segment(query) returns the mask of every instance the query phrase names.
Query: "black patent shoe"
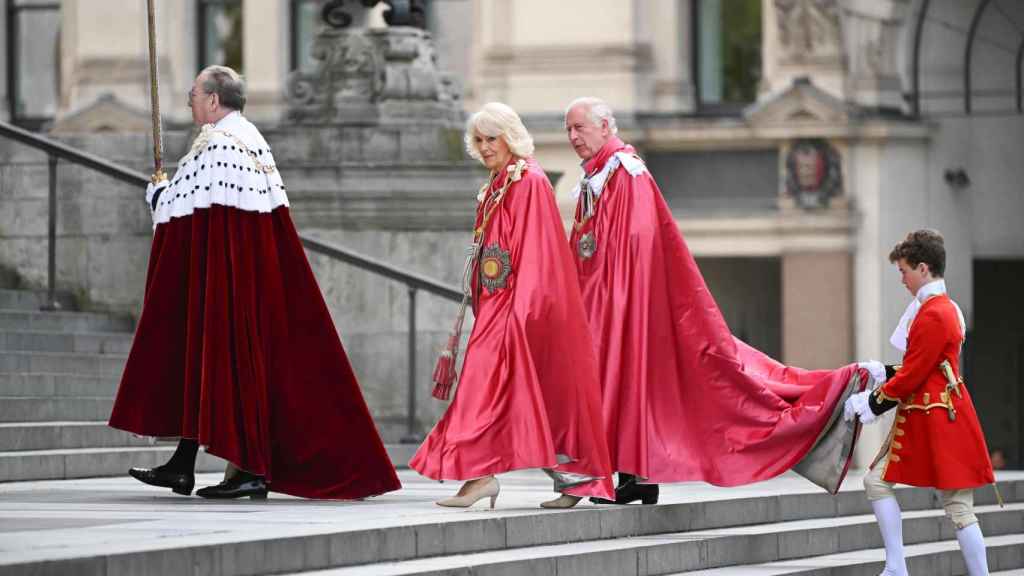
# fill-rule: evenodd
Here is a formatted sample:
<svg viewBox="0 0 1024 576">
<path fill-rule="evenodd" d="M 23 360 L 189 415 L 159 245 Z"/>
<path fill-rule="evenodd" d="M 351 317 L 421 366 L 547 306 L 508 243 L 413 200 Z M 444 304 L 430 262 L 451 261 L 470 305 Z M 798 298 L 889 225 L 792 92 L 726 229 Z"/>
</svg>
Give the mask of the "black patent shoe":
<svg viewBox="0 0 1024 576">
<path fill-rule="evenodd" d="M 616 488 L 616 499 L 613 501 L 601 498 L 591 497 L 591 502 L 599 504 L 613 504 L 622 505 L 629 504 L 638 500 L 645 505 L 650 505 L 657 504 L 660 490 L 658 484 L 639 484 L 635 482 L 628 482 Z"/>
<path fill-rule="evenodd" d="M 195 480 L 194 473 L 189 472 L 185 473 L 169 470 L 162 466 L 152 468 L 137 468 L 133 467 L 129 471 L 130 476 L 142 482 L 153 486 L 169 488 L 175 493 L 188 496 L 193 491 Z"/>
<path fill-rule="evenodd" d="M 203 488 L 196 491 L 197 496 L 210 499 L 232 499 L 246 497 L 253 499 L 267 499 L 268 489 L 263 477 L 243 473 L 239 473 L 216 485 Z"/>
</svg>

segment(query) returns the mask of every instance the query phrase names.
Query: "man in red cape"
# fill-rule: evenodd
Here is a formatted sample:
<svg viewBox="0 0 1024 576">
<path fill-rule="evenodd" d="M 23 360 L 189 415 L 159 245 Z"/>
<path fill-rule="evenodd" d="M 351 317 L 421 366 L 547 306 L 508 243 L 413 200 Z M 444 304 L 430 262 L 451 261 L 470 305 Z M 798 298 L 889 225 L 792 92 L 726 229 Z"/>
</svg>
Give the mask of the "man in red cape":
<svg viewBox="0 0 1024 576">
<path fill-rule="evenodd" d="M 704 481 L 719 486 L 734 486 L 768 479 L 792 468 L 834 493 L 847 469 L 857 428 L 840 419 L 844 399 L 863 386 L 866 375 L 854 365 L 831 371 L 808 371 L 780 364 L 732 336 L 654 180 L 635 150 L 620 140 L 610 106 L 595 97 L 575 100 L 565 112 L 568 140 L 584 163 L 571 243 L 601 373 L 604 419 L 613 467 L 620 475 L 616 503 L 657 502 L 657 482 Z"/>
<path fill-rule="evenodd" d="M 374 425 L 290 217 L 286 193 L 269 147 L 257 129 L 240 114 L 245 104 L 244 85 L 236 71 L 214 65 L 199 74 L 189 95 L 193 119 L 203 129 L 170 182 L 151 184 L 147 192 L 155 227 L 142 313 L 108 425 L 144 436 L 182 438 L 169 462 L 155 468 L 133 468 L 129 474 L 143 482 L 189 495 L 194 487 L 194 464 L 199 446 L 233 464 L 238 472 L 220 484 L 196 492 L 206 498 L 266 497 L 268 490 L 313 498 L 354 499 L 399 489 L 399 482 Z"/>
</svg>

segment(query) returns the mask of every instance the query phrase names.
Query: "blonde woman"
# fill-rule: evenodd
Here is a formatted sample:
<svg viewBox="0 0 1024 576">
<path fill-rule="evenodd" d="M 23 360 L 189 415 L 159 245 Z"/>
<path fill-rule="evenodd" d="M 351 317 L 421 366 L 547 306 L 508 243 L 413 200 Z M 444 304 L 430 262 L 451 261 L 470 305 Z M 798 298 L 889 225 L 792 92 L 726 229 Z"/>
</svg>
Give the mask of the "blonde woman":
<svg viewBox="0 0 1024 576">
<path fill-rule="evenodd" d="M 472 257 L 467 260 L 467 302 L 471 302 L 475 319 L 453 401 L 409 464 L 422 475 L 439 480 L 466 481 L 456 495 L 437 502 L 440 506 L 467 507 L 487 497 L 493 507 L 501 487 L 495 475 L 514 470 L 543 467 L 552 477 L 561 496 L 541 506 L 559 508 L 573 507 L 583 496 L 609 497 L 612 493 L 609 453 L 602 425 L 600 390 L 595 358 L 573 264 L 550 182 L 533 157 L 533 141 L 516 112 L 502 103 L 488 103 L 468 120 L 465 136 L 467 152 L 490 170 L 490 180 L 478 197 Z M 447 397 L 445 370 L 439 368 L 437 396 Z"/>
</svg>

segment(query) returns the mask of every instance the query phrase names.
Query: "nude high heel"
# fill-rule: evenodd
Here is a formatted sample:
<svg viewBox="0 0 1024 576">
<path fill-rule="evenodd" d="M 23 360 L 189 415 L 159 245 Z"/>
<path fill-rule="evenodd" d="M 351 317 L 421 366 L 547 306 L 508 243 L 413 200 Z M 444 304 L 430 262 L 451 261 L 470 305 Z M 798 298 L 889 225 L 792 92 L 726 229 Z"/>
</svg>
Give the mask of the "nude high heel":
<svg viewBox="0 0 1024 576">
<path fill-rule="evenodd" d="M 479 484 L 461 496 L 453 496 L 436 502 L 437 505 L 445 507 L 452 507 L 467 508 L 484 498 L 490 497 L 490 508 L 493 509 L 500 490 L 500 485 L 496 477 L 492 477 L 489 481 Z"/>
<path fill-rule="evenodd" d="M 540 506 L 543 508 L 552 509 L 565 509 L 572 508 L 582 500 L 582 497 L 565 494 L 560 495 L 562 496 L 549 501 L 542 502 Z"/>
</svg>

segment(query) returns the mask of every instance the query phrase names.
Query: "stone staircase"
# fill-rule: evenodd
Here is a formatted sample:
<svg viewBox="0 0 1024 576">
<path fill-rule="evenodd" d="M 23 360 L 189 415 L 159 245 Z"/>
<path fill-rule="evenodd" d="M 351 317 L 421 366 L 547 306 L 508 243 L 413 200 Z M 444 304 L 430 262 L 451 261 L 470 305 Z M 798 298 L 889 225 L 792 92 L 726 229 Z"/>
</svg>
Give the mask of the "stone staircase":
<svg viewBox="0 0 1024 576">
<path fill-rule="evenodd" d="M 519 534 L 521 547 L 511 547 L 507 533 L 506 546 L 481 551 L 322 570 L 294 572 L 314 576 L 433 576 L 469 574 L 475 576 L 518 574 L 562 576 L 598 574 L 691 576 L 695 575 L 742 576 L 796 575 L 809 576 L 877 576 L 884 567 L 884 550 L 875 520 L 861 491 L 851 491 L 834 498 L 822 494 L 792 495 L 725 502 L 644 507 L 625 512 L 603 509 L 600 521 L 575 524 L 568 519 L 534 518 L 529 534 Z M 929 491 L 906 489 L 899 493 L 904 510 L 904 534 L 909 573 L 938 576 L 967 574 L 953 529 Z M 990 488 L 977 510 L 986 539 L 990 569 L 993 574 L 1022 573 L 1024 561 L 1024 482 L 1013 484 L 1014 501 L 1001 508 L 994 504 Z"/>
<path fill-rule="evenodd" d="M 31 506 L 54 512 L 67 527 L 46 532 L 6 532 L 0 540 L 0 574 L 72 574 L 105 575 L 251 574 L 476 576 L 505 575 L 556 576 L 740 575 L 875 576 L 882 570 L 884 554 L 879 533 L 862 490 L 845 489 L 837 497 L 821 493 L 797 477 L 784 477 L 751 487 L 719 489 L 699 484 L 665 486 L 659 506 L 596 507 L 584 505 L 568 511 L 544 511 L 536 503 L 550 491 L 550 482 L 538 473 L 505 474 L 498 509 L 451 510 L 435 506 L 431 501 L 454 490 L 403 471 L 403 491 L 361 502 L 320 502 L 274 496 L 270 500 L 209 503 L 131 484 L 127 479 L 78 481 L 71 488 L 44 483 L 0 494 L 0 517 L 30 514 Z M 913 575 L 950 576 L 966 574 L 954 534 L 932 491 L 906 488 L 896 491 L 904 511 L 904 531 L 909 568 Z M 1007 506 L 997 507 L 991 487 L 976 490 L 977 511 L 985 535 L 992 574 L 1020 574 L 1024 566 L 1024 473 L 1001 474 L 1000 486 Z"/>
<path fill-rule="evenodd" d="M 173 497 L 124 477 L 129 466 L 155 466 L 168 458 L 174 443 L 152 443 L 105 426 L 132 337 L 132 320 L 119 315 L 70 311 L 42 312 L 39 292 L 0 289 L 0 574 L 261 574 L 474 576 L 528 574 L 532 576 L 619 575 L 755 575 L 874 576 L 882 570 L 884 553 L 878 530 L 861 489 L 848 489 L 835 496 L 809 491 L 807 483 L 795 478 L 756 492 L 719 491 L 707 497 L 708 486 L 665 486 L 660 506 L 582 507 L 566 511 L 541 511 L 535 506 L 539 495 L 550 489 L 547 479 L 509 474 L 498 510 L 449 511 L 431 503 L 452 490 L 403 471 L 404 491 L 356 503 L 315 502 L 274 496 L 268 503 L 243 501 L 212 505 L 199 499 Z M 932 490 L 904 489 L 897 491 L 904 511 L 904 531 L 910 573 L 943 576 L 966 574 L 955 538 Z M 1024 474 L 1010 473 L 999 482 L 1007 506 L 998 507 L 990 487 L 976 490 L 977 510 L 985 535 L 993 575 L 1024 574 Z M 220 471 L 224 462 L 201 453 L 198 471 Z M 70 528 L 43 535 L 23 526 L 67 523 Z M 36 481 L 90 478 L 102 475 L 121 478 L 54 483 Z M 226 531 L 245 516 L 246 531 Z M 96 495 L 76 496 L 75 489 L 97 490 Z M 40 549 L 17 554 L 39 541 Z M 70 298 L 64 298 L 64 310 L 72 309 Z M 210 474 L 199 483 L 217 480 Z"/>
<path fill-rule="evenodd" d="M 152 443 L 106 426 L 124 363 L 132 342 L 133 321 L 125 316 L 73 311 L 73 300 L 65 294 L 59 298 L 65 311 L 53 312 L 40 311 L 45 294 L 26 290 L 0 289 L 0 482 L 124 475 L 130 466 L 152 466 L 164 462 L 174 447 L 173 443 Z M 199 470 L 215 470 L 224 465 L 220 460 L 202 453 L 197 466 Z"/>
</svg>

